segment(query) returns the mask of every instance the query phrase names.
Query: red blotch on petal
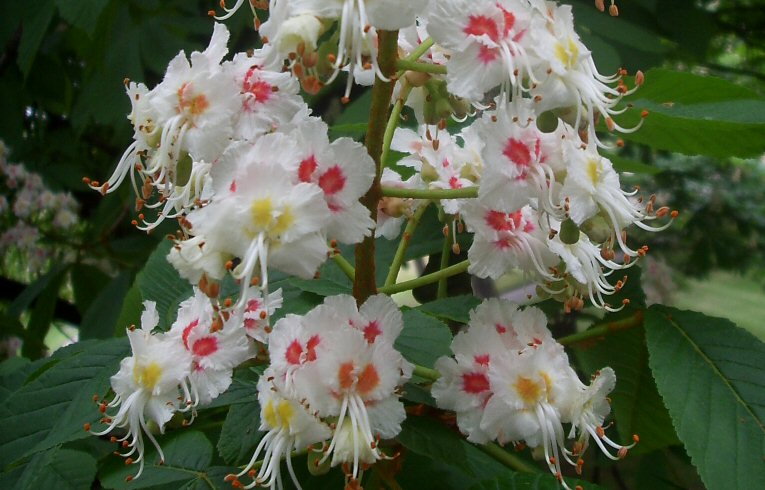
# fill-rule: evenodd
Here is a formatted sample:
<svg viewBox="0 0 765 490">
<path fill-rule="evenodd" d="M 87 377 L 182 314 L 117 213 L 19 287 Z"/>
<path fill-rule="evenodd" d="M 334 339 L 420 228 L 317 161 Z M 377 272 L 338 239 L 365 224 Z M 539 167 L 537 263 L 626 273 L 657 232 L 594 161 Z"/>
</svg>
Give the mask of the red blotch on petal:
<svg viewBox="0 0 765 490">
<path fill-rule="evenodd" d="M 335 165 L 329 169 L 319 177 L 318 184 L 325 194 L 331 195 L 341 191 L 345 187 L 346 178 L 342 170 L 339 166 Z"/>
<path fill-rule="evenodd" d="M 520 140 L 513 138 L 509 138 L 504 150 L 503 153 L 508 159 L 516 165 L 526 167 L 530 166 L 532 162 L 532 155 L 527 145 Z"/>
<path fill-rule="evenodd" d="M 474 361 L 478 364 L 484 366 L 488 366 L 489 362 L 490 362 L 490 358 L 489 354 L 481 354 L 483 355 L 478 355 L 474 356 Z"/>
<path fill-rule="evenodd" d="M 359 376 L 357 386 L 356 385 L 357 391 L 364 396 L 374 390 L 379 384 L 380 378 L 378 372 L 373 364 L 368 364 L 364 369 Z"/>
<path fill-rule="evenodd" d="M 377 321 L 373 321 L 366 325 L 363 329 L 364 336 L 368 343 L 372 344 L 375 340 L 382 332 Z"/>
<path fill-rule="evenodd" d="M 184 329 L 182 334 L 182 338 L 184 345 L 188 351 L 189 348 L 188 343 L 188 338 L 192 330 L 199 324 L 199 321 L 200 320 L 196 319 L 190 323 Z"/>
<path fill-rule="evenodd" d="M 351 361 L 340 365 L 338 372 L 338 378 L 341 389 L 349 389 L 353 385 L 354 379 L 352 375 L 354 369 L 354 365 Z"/>
<path fill-rule="evenodd" d="M 285 358 L 288 363 L 295 365 L 300 363 L 300 359 L 303 349 L 298 340 L 296 339 L 291 342 L 287 348 L 285 354 Z"/>
<path fill-rule="evenodd" d="M 218 351 L 218 343 L 217 338 L 210 336 L 199 339 L 195 342 L 192 347 L 192 351 L 194 355 L 204 357 L 212 354 Z"/>
<path fill-rule="evenodd" d="M 301 161 L 298 171 L 298 177 L 301 182 L 311 182 L 313 174 L 317 167 L 317 163 L 313 154 L 311 156 Z"/>
<path fill-rule="evenodd" d="M 486 375 L 481 373 L 467 373 L 462 375 L 462 388 L 464 392 L 472 394 L 478 394 L 490 389 L 490 382 Z"/>
<path fill-rule="evenodd" d="M 486 16 L 480 15 L 471 15 L 468 20 L 468 25 L 464 28 L 463 32 L 468 35 L 481 36 L 486 35 L 493 41 L 497 42 L 499 39 L 499 29 L 497 23 L 492 19 Z"/>
</svg>

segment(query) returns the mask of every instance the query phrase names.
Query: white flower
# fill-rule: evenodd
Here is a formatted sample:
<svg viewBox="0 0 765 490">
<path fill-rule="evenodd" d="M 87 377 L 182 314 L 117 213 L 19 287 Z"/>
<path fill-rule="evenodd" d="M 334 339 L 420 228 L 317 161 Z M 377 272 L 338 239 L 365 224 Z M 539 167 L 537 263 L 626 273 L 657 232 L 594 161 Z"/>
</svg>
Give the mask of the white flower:
<svg viewBox="0 0 765 490">
<path fill-rule="evenodd" d="M 142 329 L 128 330 L 127 334 L 132 348 L 132 356 L 122 360 L 119 371 L 111 379 L 111 384 L 116 396 L 105 408 L 118 408 L 116 414 L 106 416 L 104 420 L 108 427 L 94 435 L 105 435 L 117 428 L 125 428 L 128 434 L 117 440 L 126 443 L 130 449 L 121 456 L 128 458 L 126 462 L 140 465 L 136 478 L 140 476 L 144 467 L 144 436 L 148 437 L 164 462 L 163 452 L 148 426 L 149 421 L 156 423 L 161 433 L 175 411 L 186 411 L 192 403 L 185 381 L 190 373 L 191 357 L 182 344 L 162 334 L 152 334 L 151 330 L 156 326 L 159 318 L 156 312 L 155 302 L 145 301 L 145 310 L 141 317 Z M 130 457 L 137 453 L 137 458 Z"/>
</svg>

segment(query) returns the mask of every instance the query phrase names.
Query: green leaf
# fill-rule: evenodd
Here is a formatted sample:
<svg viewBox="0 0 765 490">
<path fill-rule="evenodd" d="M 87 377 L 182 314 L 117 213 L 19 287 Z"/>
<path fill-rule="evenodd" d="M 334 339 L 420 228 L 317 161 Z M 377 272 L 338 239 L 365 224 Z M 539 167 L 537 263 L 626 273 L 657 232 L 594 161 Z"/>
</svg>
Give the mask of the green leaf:
<svg viewBox="0 0 765 490">
<path fill-rule="evenodd" d="M 125 338 L 107 341 L 85 341 L 59 350 L 44 363 L 34 365 L 39 367 L 28 376 L 24 384 L 10 394 L 0 407 L 0 453 L 8 456 L 2 460 L 4 464 L 10 464 L 24 457 L 62 443 L 90 436 L 83 429 L 84 423 L 91 423 L 96 427 L 95 422 L 100 415 L 92 399 L 93 395 L 105 393 L 109 386 L 109 377 L 117 371 L 119 361 L 127 354 L 128 348 Z"/>
<path fill-rule="evenodd" d="M 102 290 L 84 316 L 80 328 L 80 339 L 101 338 L 111 338 L 114 332 L 117 320 L 118 320 L 123 302 L 130 287 L 131 273 L 125 270 L 115 278 Z"/>
<path fill-rule="evenodd" d="M 216 488 L 206 472 L 212 460 L 213 454 L 213 446 L 204 434 L 198 431 L 185 429 L 168 434 L 164 437 L 160 437 L 158 441 L 162 448 L 165 458 L 164 464 L 160 464 L 159 457 L 154 447 L 148 443 L 145 458 L 145 465 L 143 474 L 138 478 L 126 483 L 127 477 L 135 474 L 139 469 L 133 465 L 125 465 L 123 458 L 114 455 L 104 466 L 99 475 L 104 488 L 124 489 L 151 488 L 172 483 L 174 488 L 188 488 L 183 485 L 195 484 L 199 480 L 209 483 L 209 487 Z"/>
<path fill-rule="evenodd" d="M 30 319 L 25 330 L 23 339 L 22 354 L 26 357 L 34 359 L 41 357 L 45 350 L 44 339 L 54 318 L 56 303 L 58 299 L 59 291 L 64 280 L 68 267 L 54 269 L 51 273 L 50 281 L 46 285 L 37 298 L 31 313 Z"/>
<path fill-rule="evenodd" d="M 329 296 L 343 294 L 352 294 L 352 284 L 350 280 L 330 258 L 321 268 L 319 278 L 308 280 L 296 278 L 289 279 L 289 283 L 300 290 L 324 296 Z"/>
<path fill-rule="evenodd" d="M 260 423 L 260 406 L 256 401 L 231 405 L 223 425 L 217 445 L 218 453 L 228 464 L 246 464 L 252 456 L 254 449 L 265 434 L 258 430 Z"/>
<path fill-rule="evenodd" d="M 136 282 L 132 286 L 128 291 L 124 297 L 120 312 L 115 324 L 114 335 L 119 336 L 125 335 L 125 329 L 132 325 L 140 325 L 140 317 L 143 310 L 141 292 Z"/>
<path fill-rule="evenodd" d="M 36 454 L 24 468 L 24 472 L 14 487 L 17 490 L 35 490 L 43 488 L 54 488 L 58 490 L 78 490 L 91 488 L 96 472 L 96 459 L 84 452 L 56 447 Z"/>
<path fill-rule="evenodd" d="M 395 347 L 411 362 L 427 367 L 432 367 L 438 357 L 450 355 L 450 347 L 452 336 L 448 327 L 442 322 L 416 310 L 408 310 L 403 312 L 404 328 L 395 343 Z"/>
<path fill-rule="evenodd" d="M 166 259 L 173 244 L 168 241 L 163 241 L 157 247 L 148 260 L 142 271 L 137 275 L 136 282 L 144 300 L 148 300 L 156 302 L 160 320 L 159 324 L 161 328 L 166 329 L 174 322 L 177 312 L 177 307 L 180 302 L 193 295 L 193 288 L 185 279 L 181 278 L 178 273 Z"/>
<path fill-rule="evenodd" d="M 442 320 L 449 320 L 467 324 L 469 321 L 469 311 L 475 308 L 481 303 L 481 299 L 468 295 L 460 295 L 452 297 L 439 299 L 419 306 L 417 310 Z"/>
<path fill-rule="evenodd" d="M 642 454 L 671 445 L 680 444 L 675 434 L 669 414 L 660 397 L 648 364 L 648 353 L 645 343 L 645 337 L 643 328 L 634 328 L 611 333 L 593 346 L 577 345 L 574 349 L 586 375 L 592 375 L 598 370 L 608 366 L 614 369 L 617 379 L 616 387 L 609 396 L 612 402 L 612 414 L 621 441 L 626 444 L 631 443 L 633 434 L 640 435 L 640 442 L 629 454 Z"/>
<path fill-rule="evenodd" d="M 48 272 L 41 276 L 28 286 L 13 301 L 8 307 L 7 314 L 12 317 L 19 317 L 45 289 L 49 286 L 50 282 L 62 274 L 66 266 L 62 265 L 56 265 Z"/>
<path fill-rule="evenodd" d="M 55 7 L 54 0 L 42 0 L 29 7 L 24 10 L 24 15 L 22 19 L 22 33 L 18 51 L 18 55 L 17 59 L 18 65 L 25 77 L 28 75 L 38 51 L 55 11 Z"/>
<path fill-rule="evenodd" d="M 542 490 L 558 490 L 562 488 L 559 482 L 552 474 L 546 473 L 531 474 L 508 472 L 490 480 L 485 480 L 475 485 L 470 487 L 470 490 L 513 490 L 517 489 Z M 580 487 L 584 489 L 591 489 L 595 490 L 604 488 L 595 484 L 588 482 L 571 478 L 565 478 L 568 485 L 572 488 Z"/>
<path fill-rule="evenodd" d="M 722 79 L 654 68 L 646 73 L 644 85 L 632 95 L 624 98 L 624 102 L 631 104 L 635 107 L 617 120 L 623 127 L 631 127 L 637 124 L 641 111 L 647 110 L 649 114 L 640 130 L 633 133 L 618 135 L 625 139 L 645 144 L 657 149 L 673 151 L 691 155 L 700 154 L 718 157 L 751 157 L 761 155 L 765 150 L 765 100 L 752 91 Z"/>
<path fill-rule="evenodd" d="M 70 276 L 75 300 L 75 304 L 79 312 L 84 315 L 96 299 L 102 290 L 112 279 L 97 267 L 83 264 L 78 264 L 71 269 Z"/>
<path fill-rule="evenodd" d="M 647 344 L 650 355 L 649 363 L 678 435 L 704 483 L 708 489 L 762 488 L 765 478 L 765 465 L 762 460 L 765 448 L 765 345 L 748 332 L 723 319 L 710 317 L 694 312 L 653 305 L 646 313 L 645 322 Z"/>
<path fill-rule="evenodd" d="M 95 29 L 101 13 L 109 2 L 109 0 L 57 0 L 57 4 L 61 15 L 67 22 L 86 31 L 91 37 Z"/>
<path fill-rule="evenodd" d="M 467 461 L 467 456 L 463 440 L 459 433 L 446 427 L 441 423 L 434 419 L 426 417 L 409 417 L 403 423 L 401 432 L 396 439 L 409 450 L 448 464 L 456 466 L 472 474 L 470 466 Z"/>
<path fill-rule="evenodd" d="M 629 159 L 613 154 L 604 154 L 612 163 L 616 171 L 621 172 L 628 172 L 640 174 L 653 175 L 663 172 L 663 169 L 653 165 L 649 165 L 638 161 Z"/>
</svg>

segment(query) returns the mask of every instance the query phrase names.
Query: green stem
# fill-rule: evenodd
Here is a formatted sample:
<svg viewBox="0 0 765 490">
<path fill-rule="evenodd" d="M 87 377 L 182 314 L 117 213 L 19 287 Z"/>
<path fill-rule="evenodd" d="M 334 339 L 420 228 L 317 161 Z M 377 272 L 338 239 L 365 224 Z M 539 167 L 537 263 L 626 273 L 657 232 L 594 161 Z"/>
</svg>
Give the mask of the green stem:
<svg viewBox="0 0 765 490">
<path fill-rule="evenodd" d="M 416 48 L 410 53 L 411 54 L 404 59 L 407 61 L 414 61 L 420 58 L 426 51 L 432 47 L 434 43 L 433 39 L 429 37 L 420 43 L 417 48 Z"/>
<path fill-rule="evenodd" d="M 411 89 L 410 85 L 403 79 L 400 93 L 388 119 L 383 139 L 382 151 L 380 160 L 383 167 L 386 165 L 390 151 L 391 142 L 398 124 L 403 107 Z"/>
<path fill-rule="evenodd" d="M 538 469 L 528 464 L 524 461 L 516 456 L 508 452 L 504 449 L 494 443 L 489 443 L 484 445 L 476 445 L 476 447 L 504 465 L 516 471 L 527 473 L 535 473 L 539 471 Z"/>
<path fill-rule="evenodd" d="M 409 290 L 436 282 L 442 277 L 450 277 L 466 271 L 470 264 L 468 259 L 457 264 L 452 265 L 444 269 L 420 277 L 412 280 L 379 288 L 379 293 L 392 294 Z"/>
<path fill-rule="evenodd" d="M 447 66 L 415 61 L 403 60 L 397 60 L 396 66 L 399 70 L 406 71 L 413 71 L 434 74 L 447 74 Z"/>
<path fill-rule="evenodd" d="M 447 223 L 446 227 L 447 231 L 444 238 L 440 260 L 440 265 L 439 270 L 444 270 L 449 266 L 449 262 L 451 251 L 451 239 L 450 241 L 451 233 Z M 448 293 L 447 286 L 447 277 L 441 277 L 438 282 L 436 299 L 446 298 Z"/>
<path fill-rule="evenodd" d="M 459 189 L 413 189 L 389 187 L 382 187 L 382 195 L 386 197 L 393 197 L 436 200 L 441 199 L 476 198 L 478 195 L 479 186 L 472 186 Z"/>
<path fill-rule="evenodd" d="M 409 219 L 406 227 L 404 231 L 393 259 L 390 266 L 389 271 L 384 284 L 384 288 L 390 286 L 395 283 L 404 260 L 405 254 L 411 238 L 421 219 L 430 203 L 423 203 L 418 208 L 413 215 Z"/>
<path fill-rule="evenodd" d="M 360 200 L 369 210 L 371 219 L 376 222 L 377 216 L 377 206 L 382 196 L 380 182 L 382 167 L 381 157 L 385 130 L 387 124 L 391 98 L 394 86 L 395 67 L 398 50 L 398 31 L 386 31 L 380 30 L 378 34 L 378 64 L 383 75 L 390 79 L 386 82 L 376 77 L 372 90 L 372 96 L 368 126 L 365 142 L 368 154 L 372 157 L 376 165 L 376 175 L 370 188 Z M 375 236 L 373 232 L 355 247 L 355 271 L 353 287 L 353 294 L 357 302 L 361 304 L 370 296 L 377 292 L 375 277 Z"/>
<path fill-rule="evenodd" d="M 569 345 L 604 336 L 610 333 L 618 331 L 641 326 L 643 323 L 643 310 L 638 310 L 632 316 L 615 321 L 597 324 L 585 331 L 565 336 L 556 340 L 563 345 Z"/>
<path fill-rule="evenodd" d="M 413 374 L 420 377 L 433 381 L 435 381 L 440 378 L 441 374 L 437 370 L 418 365 L 414 365 Z"/>
<path fill-rule="evenodd" d="M 352 264 L 345 259 L 341 254 L 337 253 L 332 256 L 333 259 L 338 266 L 347 277 L 353 282 L 355 279 L 355 270 Z"/>
</svg>

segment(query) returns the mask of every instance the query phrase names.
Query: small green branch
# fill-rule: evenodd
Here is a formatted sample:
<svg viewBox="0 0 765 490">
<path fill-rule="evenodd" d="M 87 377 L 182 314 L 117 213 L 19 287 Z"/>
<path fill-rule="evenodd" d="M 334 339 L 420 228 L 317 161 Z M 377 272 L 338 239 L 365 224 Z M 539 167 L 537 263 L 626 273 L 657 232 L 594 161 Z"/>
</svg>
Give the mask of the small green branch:
<svg viewBox="0 0 765 490">
<path fill-rule="evenodd" d="M 451 247 L 451 230 L 449 229 L 447 223 L 447 233 L 445 234 L 443 243 L 439 270 L 445 270 L 449 265 L 449 260 L 452 252 Z M 441 277 L 438 282 L 437 289 L 437 293 L 436 297 L 439 299 L 446 298 L 448 293 L 447 284 L 447 277 Z"/>
<path fill-rule="evenodd" d="M 407 98 L 411 89 L 411 88 L 404 78 L 401 82 L 401 88 L 399 96 L 392 109 L 385 129 L 383 140 L 382 152 L 380 160 L 382 166 L 385 166 L 390 153 L 390 148 L 393 136 L 398 125 L 399 119 Z"/>
<path fill-rule="evenodd" d="M 478 195 L 479 186 L 472 186 L 459 189 L 413 189 L 389 187 L 382 187 L 382 195 L 386 197 L 393 197 L 434 200 L 445 199 L 472 198 L 476 198 Z"/>
<path fill-rule="evenodd" d="M 447 70 L 446 66 L 442 65 L 406 60 L 397 60 L 396 67 L 400 70 L 407 71 L 413 71 L 434 74 L 446 74 Z"/>
<path fill-rule="evenodd" d="M 437 370 L 418 365 L 414 365 L 413 374 L 420 377 L 433 381 L 435 381 L 440 378 L 440 374 Z"/>
<path fill-rule="evenodd" d="M 615 321 L 597 324 L 585 331 L 569 335 L 558 339 L 558 342 L 563 345 L 569 345 L 604 336 L 614 332 L 641 326 L 643 323 L 643 310 L 638 310 L 632 316 Z"/>
<path fill-rule="evenodd" d="M 476 445 L 476 447 L 499 462 L 512 469 L 519 472 L 530 473 L 535 473 L 539 471 L 538 469 L 530 465 L 521 459 L 494 443 L 489 443 L 484 445 Z"/>
<path fill-rule="evenodd" d="M 378 292 L 386 294 L 392 294 L 413 289 L 419 287 L 437 282 L 443 277 L 450 277 L 466 271 L 470 264 L 468 260 L 466 260 L 430 274 L 425 275 L 415 279 L 379 288 Z"/>
<path fill-rule="evenodd" d="M 384 285 L 385 288 L 395 283 L 404 260 L 405 254 L 412 236 L 429 204 L 430 203 L 423 203 L 418 208 L 413 215 L 408 221 L 389 269 Z"/>
<path fill-rule="evenodd" d="M 429 37 L 420 43 L 417 48 L 416 48 L 410 53 L 411 54 L 404 59 L 407 61 L 414 61 L 420 58 L 426 51 L 432 47 L 434 43 L 433 39 Z"/>
<path fill-rule="evenodd" d="M 337 253 L 332 256 L 332 257 L 336 264 L 349 279 L 353 282 L 355 279 L 355 270 L 352 264 L 345 259 L 341 254 Z"/>
</svg>

